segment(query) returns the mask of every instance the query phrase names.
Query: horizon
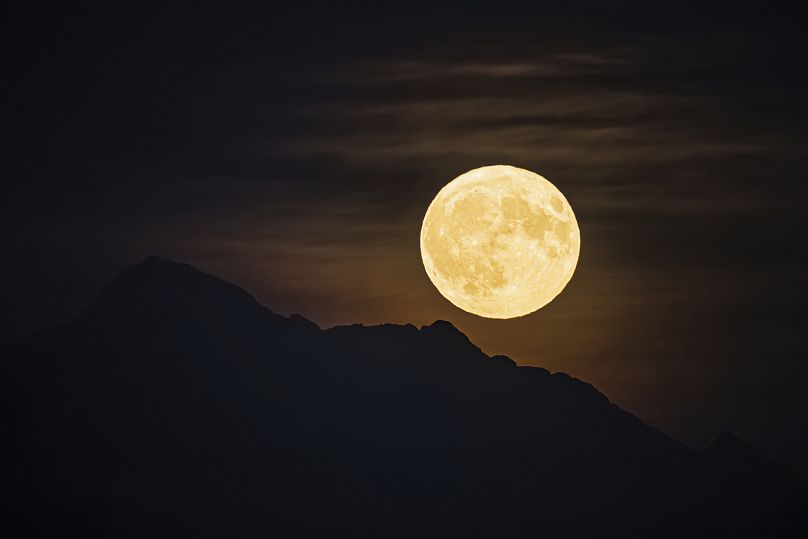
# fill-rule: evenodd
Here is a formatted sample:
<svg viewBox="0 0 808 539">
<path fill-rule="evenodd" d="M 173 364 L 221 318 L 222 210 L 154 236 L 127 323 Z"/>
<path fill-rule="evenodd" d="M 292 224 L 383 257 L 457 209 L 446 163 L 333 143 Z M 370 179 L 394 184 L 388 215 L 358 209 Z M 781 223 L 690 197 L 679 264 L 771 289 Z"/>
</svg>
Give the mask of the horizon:
<svg viewBox="0 0 808 539">
<path fill-rule="evenodd" d="M 504 357 L 514 362 L 515 366 L 545 369 L 550 375 L 559 374 L 568 376 L 572 379 L 589 385 L 596 391 L 605 397 L 612 404 L 612 398 L 586 380 L 578 378 L 562 370 L 549 370 L 540 365 L 520 364 L 519 359 L 497 352 L 488 351 L 481 347 L 466 334 L 449 320 L 441 319 L 436 319 L 431 322 L 418 325 L 408 322 L 385 322 L 366 324 L 359 322 L 349 322 L 327 326 L 322 325 L 317 321 L 308 317 L 305 313 L 294 312 L 290 313 L 282 313 L 273 309 L 271 305 L 264 304 L 249 291 L 238 283 L 231 282 L 205 270 L 189 263 L 154 254 L 151 254 L 139 261 L 120 269 L 118 273 L 106 283 L 99 294 L 89 299 L 82 311 L 89 309 L 100 297 L 104 290 L 113 285 L 123 276 L 129 272 L 145 265 L 157 263 L 161 265 L 178 266 L 190 269 L 196 273 L 214 278 L 224 284 L 233 287 L 245 293 L 260 306 L 268 310 L 272 313 L 292 320 L 297 317 L 316 326 L 318 330 L 323 332 L 339 328 L 362 327 L 372 328 L 388 326 L 403 327 L 410 327 L 419 332 L 441 323 L 447 324 L 453 329 L 465 337 L 474 346 L 478 348 L 489 358 Z M 745 443 L 749 443 L 727 429 L 721 429 L 704 445 L 695 447 L 673 437 L 678 442 L 697 451 L 702 451 L 710 447 L 722 436 L 728 435 Z M 36 332 L 21 338 L 17 344 L 22 344 L 36 336 L 39 331 L 51 329 L 67 328 L 78 319 L 78 315 L 65 326 L 57 326 L 53 328 L 41 328 Z M 795 468 L 805 477 L 805 471 Z M 778 455 L 771 455 L 776 458 L 783 458 Z M 662 430 L 667 436 L 672 435 Z M 631 410 L 624 410 L 627 412 L 633 414 Z M 656 428 L 652 423 L 647 425 Z"/>
</svg>

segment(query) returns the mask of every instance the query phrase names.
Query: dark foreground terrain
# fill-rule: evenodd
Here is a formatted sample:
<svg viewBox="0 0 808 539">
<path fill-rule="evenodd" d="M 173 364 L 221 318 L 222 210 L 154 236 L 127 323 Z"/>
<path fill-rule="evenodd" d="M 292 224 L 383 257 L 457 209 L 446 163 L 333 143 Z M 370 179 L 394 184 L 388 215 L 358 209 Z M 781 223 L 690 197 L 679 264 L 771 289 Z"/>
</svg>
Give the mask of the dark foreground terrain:
<svg viewBox="0 0 808 539">
<path fill-rule="evenodd" d="M 727 536 L 782 537 L 807 535 L 808 495 L 801 478 L 726 432 L 704 453 L 695 452 L 616 407 L 590 385 L 560 373 L 516 365 L 507 357 L 485 355 L 450 323 L 441 321 L 419 329 L 411 325 L 349 326 L 322 330 L 301 316 L 283 317 L 258 304 L 245 291 L 186 265 L 150 258 L 122 273 L 71 326 L 41 333 L 2 352 L 0 367 L 3 436 L 0 487 L 0 536 L 5 537 L 398 537 L 710 537 Z"/>
</svg>

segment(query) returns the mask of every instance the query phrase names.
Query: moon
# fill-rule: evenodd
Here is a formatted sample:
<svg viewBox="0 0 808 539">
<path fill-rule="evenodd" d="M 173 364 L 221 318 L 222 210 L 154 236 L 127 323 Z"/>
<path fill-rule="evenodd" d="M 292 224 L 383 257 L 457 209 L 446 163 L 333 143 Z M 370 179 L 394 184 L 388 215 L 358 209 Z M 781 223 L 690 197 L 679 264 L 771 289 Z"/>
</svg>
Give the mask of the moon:
<svg viewBox="0 0 808 539">
<path fill-rule="evenodd" d="M 420 237 L 421 257 L 429 278 L 441 294 L 452 303 L 465 311 L 487 318 L 507 319 L 527 315 L 548 304 L 565 288 L 576 268 L 580 250 L 580 231 L 572 208 L 562 193 L 545 178 L 531 171 L 507 165 L 494 165 L 474 169 L 459 176 L 443 187 L 429 206 L 423 220 Z"/>
</svg>

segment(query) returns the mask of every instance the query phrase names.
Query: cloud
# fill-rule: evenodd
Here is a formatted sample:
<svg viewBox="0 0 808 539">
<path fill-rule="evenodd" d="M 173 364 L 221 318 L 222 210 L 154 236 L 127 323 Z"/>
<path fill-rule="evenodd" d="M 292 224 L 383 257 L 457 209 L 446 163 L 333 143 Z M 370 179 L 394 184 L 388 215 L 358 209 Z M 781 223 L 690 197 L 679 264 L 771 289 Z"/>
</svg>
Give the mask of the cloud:
<svg viewBox="0 0 808 539">
<path fill-rule="evenodd" d="M 334 69 L 327 78 L 332 82 L 351 86 L 362 85 L 380 85 L 413 81 L 445 81 L 454 78 L 470 78 L 495 79 L 546 77 L 573 77 L 618 71 L 628 66 L 632 60 L 630 48 L 621 50 L 577 52 L 549 54 L 541 58 L 529 57 L 491 60 L 482 58 L 461 59 L 443 58 L 372 61 L 361 61 Z"/>
</svg>

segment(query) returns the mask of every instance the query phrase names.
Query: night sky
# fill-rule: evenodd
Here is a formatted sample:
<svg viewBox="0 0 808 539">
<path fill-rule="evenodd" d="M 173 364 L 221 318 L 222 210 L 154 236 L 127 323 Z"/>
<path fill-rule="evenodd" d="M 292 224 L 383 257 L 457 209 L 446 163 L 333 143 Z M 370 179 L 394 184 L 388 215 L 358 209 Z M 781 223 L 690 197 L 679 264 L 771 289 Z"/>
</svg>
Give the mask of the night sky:
<svg viewBox="0 0 808 539">
<path fill-rule="evenodd" d="M 808 406 L 806 349 L 808 270 L 806 227 L 807 49 L 799 16 L 770 1 L 747 10 L 736 3 L 661 8 L 650 3 L 480 3 L 329 6 L 298 2 L 259 11 L 122 8 L 6 8 L 4 33 L 2 241 L 0 339 L 6 343 L 39 328 L 69 321 L 119 270 L 151 254 L 184 261 L 243 286 L 277 313 L 300 313 L 322 325 L 451 321 L 489 354 L 506 354 L 522 364 L 566 372 L 593 384 L 619 405 L 697 449 L 725 428 L 808 471 Z M 421 264 L 418 240 L 423 213 L 441 186 L 474 167 L 502 163 L 534 170 L 551 180 L 573 205 L 582 233 L 581 259 L 570 285 L 554 302 L 532 315 L 512 320 L 486 320 L 456 309 L 433 288 Z"/>
</svg>

